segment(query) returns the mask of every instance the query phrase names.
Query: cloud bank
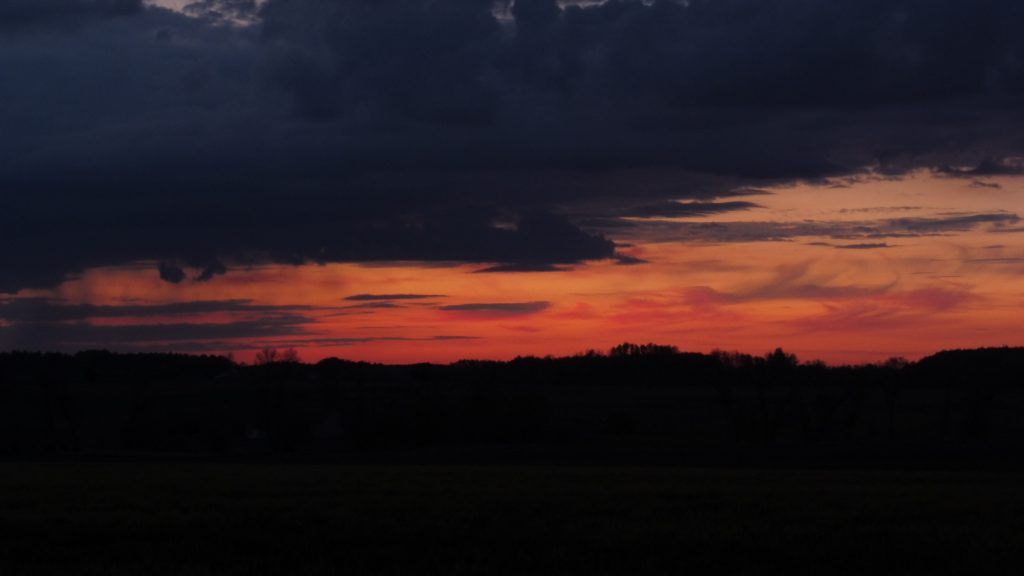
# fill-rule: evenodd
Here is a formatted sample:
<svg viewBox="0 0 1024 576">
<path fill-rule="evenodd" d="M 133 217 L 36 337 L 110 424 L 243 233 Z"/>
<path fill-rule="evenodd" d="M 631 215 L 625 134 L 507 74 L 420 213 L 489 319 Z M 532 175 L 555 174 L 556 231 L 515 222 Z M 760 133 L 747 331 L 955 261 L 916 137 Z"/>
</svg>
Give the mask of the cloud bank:
<svg viewBox="0 0 1024 576">
<path fill-rule="evenodd" d="M 264 4 L 220 0 L 194 3 L 189 16 L 128 0 L 0 0 L 0 127 L 0 293 L 54 285 L 90 267 L 145 261 L 168 283 L 210 281 L 234 267 L 258 263 L 417 261 L 481 263 L 498 270 L 544 270 L 617 256 L 612 227 L 591 225 L 598 216 L 674 217 L 753 209 L 741 203 L 715 203 L 740 188 L 876 170 L 891 175 L 926 166 L 967 178 L 1019 172 L 1024 94 L 1024 6 L 1014 0 L 648 0 L 614 0 L 600 4 L 557 4 L 552 0 L 521 0 L 497 7 L 489 0 L 271 0 Z M 981 224 L 963 220 L 944 223 L 889 222 L 878 236 L 926 233 Z M 709 236 L 703 228 L 676 228 L 679 240 Z M 634 185 L 615 185 L 623 172 Z"/>
</svg>

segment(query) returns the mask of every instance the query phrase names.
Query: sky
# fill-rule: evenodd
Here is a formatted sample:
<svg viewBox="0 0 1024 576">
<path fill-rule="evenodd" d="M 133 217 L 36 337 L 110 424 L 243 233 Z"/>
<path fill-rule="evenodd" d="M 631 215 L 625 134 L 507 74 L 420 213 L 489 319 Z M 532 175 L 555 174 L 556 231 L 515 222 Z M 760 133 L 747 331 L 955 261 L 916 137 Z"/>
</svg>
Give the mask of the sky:
<svg viewBox="0 0 1024 576">
<path fill-rule="evenodd" d="M 571 354 L 627 342 L 658 342 L 693 351 L 730 350 L 759 354 L 780 346 L 804 359 L 840 364 L 920 357 L 942 349 L 1024 344 L 1024 37 L 1024 4 L 1009 0 L 617 0 L 605 2 L 435 0 L 0 0 L 0 350 L 111 350 L 231 354 L 249 361 L 261 347 L 296 348 L 304 360 L 339 357 L 388 363 Z"/>
</svg>

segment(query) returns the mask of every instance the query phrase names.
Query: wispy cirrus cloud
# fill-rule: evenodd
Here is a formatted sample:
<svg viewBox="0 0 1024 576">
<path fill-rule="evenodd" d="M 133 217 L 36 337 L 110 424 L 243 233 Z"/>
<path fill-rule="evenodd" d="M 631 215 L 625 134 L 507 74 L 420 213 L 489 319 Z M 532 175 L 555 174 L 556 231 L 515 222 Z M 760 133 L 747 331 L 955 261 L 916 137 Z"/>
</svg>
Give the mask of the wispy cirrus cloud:
<svg viewBox="0 0 1024 576">
<path fill-rule="evenodd" d="M 941 313 L 953 311 L 978 300 L 978 296 L 968 290 L 954 289 L 930 288 L 887 293 L 876 297 L 840 303 L 828 303 L 823 312 L 788 321 L 791 325 L 807 332 L 850 333 L 887 329 L 894 330 L 920 330 L 934 322 Z"/>
<path fill-rule="evenodd" d="M 841 283 L 832 274 L 816 272 L 810 260 L 776 266 L 770 278 L 738 287 L 730 291 L 719 291 L 709 287 L 692 288 L 685 292 L 687 298 L 697 302 L 715 304 L 744 303 L 777 300 L 790 300 L 827 301 L 861 299 L 886 294 L 896 288 L 897 282 L 891 281 L 869 284 Z"/>
</svg>

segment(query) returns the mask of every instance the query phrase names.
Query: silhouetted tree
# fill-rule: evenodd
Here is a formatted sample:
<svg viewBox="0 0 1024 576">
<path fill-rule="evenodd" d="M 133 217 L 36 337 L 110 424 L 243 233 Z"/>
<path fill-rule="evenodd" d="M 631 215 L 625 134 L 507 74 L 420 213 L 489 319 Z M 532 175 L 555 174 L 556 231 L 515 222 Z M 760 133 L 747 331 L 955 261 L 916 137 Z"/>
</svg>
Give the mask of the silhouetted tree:
<svg viewBox="0 0 1024 576">
<path fill-rule="evenodd" d="M 91 352 L 72 355 L 0 353 L 0 455 L 32 456 L 96 451 L 242 453 L 269 450 L 282 454 L 350 450 L 401 449 L 503 445 L 595 453 L 605 449 L 640 453 L 671 452 L 681 445 L 713 454 L 748 454 L 751 448 L 796 459 L 819 450 L 841 459 L 848 454 L 867 454 L 886 443 L 890 452 L 933 458 L 942 454 L 966 456 L 996 449 L 1001 459 L 1024 458 L 1024 406 L 1018 403 L 1020 375 L 1024 374 L 1024 348 L 944 352 L 918 361 L 894 359 L 875 365 L 834 367 L 804 362 L 780 349 L 759 357 L 735 353 L 685 354 L 670 346 L 622 344 L 607 355 L 592 353 L 565 358 L 525 357 L 506 362 L 468 361 L 445 365 L 388 366 L 332 360 L 305 366 L 294 351 L 269 348 L 259 353 L 255 365 L 241 366 L 219 357 Z"/>
<path fill-rule="evenodd" d="M 660 356 L 674 355 L 679 353 L 679 349 L 674 346 L 658 345 L 652 343 L 641 345 L 625 342 L 625 343 L 615 346 L 609 351 L 609 356 L 614 357 Z"/>
<path fill-rule="evenodd" d="M 275 348 L 267 347 L 259 351 L 255 356 L 254 363 L 258 366 L 264 366 L 274 364 L 297 364 L 301 362 L 298 352 L 294 348 L 290 348 L 283 350 L 279 350 Z"/>
</svg>

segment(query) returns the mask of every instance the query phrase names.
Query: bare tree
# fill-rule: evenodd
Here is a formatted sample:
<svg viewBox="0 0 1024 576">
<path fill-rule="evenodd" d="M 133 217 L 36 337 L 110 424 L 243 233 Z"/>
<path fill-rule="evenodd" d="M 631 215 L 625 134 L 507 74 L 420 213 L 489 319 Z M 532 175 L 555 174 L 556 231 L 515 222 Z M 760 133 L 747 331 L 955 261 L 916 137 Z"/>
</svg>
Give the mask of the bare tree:
<svg viewBox="0 0 1024 576">
<path fill-rule="evenodd" d="M 279 352 L 276 348 L 266 347 L 257 353 L 253 363 L 259 366 L 273 364 L 279 362 Z"/>
<path fill-rule="evenodd" d="M 257 353 L 254 362 L 257 366 L 276 364 L 297 364 L 301 362 L 298 352 L 293 348 L 289 348 L 284 350 L 280 350 L 270 347 L 266 347 Z"/>
</svg>

